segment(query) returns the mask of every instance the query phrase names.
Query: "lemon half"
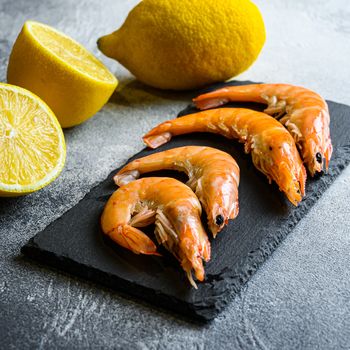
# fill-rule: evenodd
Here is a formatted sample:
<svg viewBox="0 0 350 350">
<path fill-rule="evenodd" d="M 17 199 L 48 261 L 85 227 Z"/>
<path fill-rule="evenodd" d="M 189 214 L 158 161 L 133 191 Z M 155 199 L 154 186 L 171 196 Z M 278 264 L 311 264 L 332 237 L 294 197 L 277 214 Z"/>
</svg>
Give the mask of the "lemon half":
<svg viewBox="0 0 350 350">
<path fill-rule="evenodd" d="M 64 167 L 66 152 L 64 136 L 58 120 L 48 106 L 39 98 L 27 90 L 16 86 L 0 83 L 0 196 L 10 196 L 23 195 L 36 191 L 52 182 L 60 173 Z"/>
<path fill-rule="evenodd" d="M 81 45 L 66 35 L 49 26 L 33 21 L 26 21 L 14 45 L 10 56 L 7 77 L 8 83 L 23 87 L 33 92 L 45 101 L 53 111 L 63 127 L 70 127 L 81 123 L 95 114 L 106 103 L 118 84 L 117 79 L 96 57 Z"/>
</svg>

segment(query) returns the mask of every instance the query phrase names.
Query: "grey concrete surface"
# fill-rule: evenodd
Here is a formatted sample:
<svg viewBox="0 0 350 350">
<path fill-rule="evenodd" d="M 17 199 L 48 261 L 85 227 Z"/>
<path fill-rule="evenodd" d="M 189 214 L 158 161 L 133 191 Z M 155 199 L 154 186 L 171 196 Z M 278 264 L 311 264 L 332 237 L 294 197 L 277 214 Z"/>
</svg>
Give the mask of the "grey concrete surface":
<svg viewBox="0 0 350 350">
<path fill-rule="evenodd" d="M 74 1 L 0 0 L 0 80 L 5 81 L 7 59 L 16 36 L 25 20 L 35 19 L 57 27 L 83 43 L 105 62 L 121 81 L 118 91 L 109 103 L 92 119 L 81 126 L 65 132 L 68 150 L 67 164 L 63 173 L 53 184 L 39 192 L 23 198 L 1 200 L 0 219 L 0 343 L 1 349 L 51 348 L 190 349 L 234 349 L 349 349 L 350 345 L 350 189 L 350 167 L 344 172 L 309 213 L 256 274 L 226 310 L 211 325 L 199 326 L 165 312 L 124 298 L 109 290 L 29 262 L 21 257 L 20 248 L 27 240 L 75 204 L 114 168 L 143 147 L 140 136 L 153 125 L 175 115 L 189 102 L 190 94 L 183 93 L 171 94 L 149 89 L 134 81 L 131 75 L 117 63 L 101 56 L 95 45 L 96 38 L 117 28 L 137 1 L 133 0 Z M 300 0 L 272 1 L 255 0 L 263 14 L 267 28 L 267 42 L 261 55 L 253 67 L 238 78 L 244 80 L 283 82 L 305 85 L 318 91 L 327 99 L 350 104 L 349 58 L 350 54 L 350 3 L 346 0 Z"/>
</svg>

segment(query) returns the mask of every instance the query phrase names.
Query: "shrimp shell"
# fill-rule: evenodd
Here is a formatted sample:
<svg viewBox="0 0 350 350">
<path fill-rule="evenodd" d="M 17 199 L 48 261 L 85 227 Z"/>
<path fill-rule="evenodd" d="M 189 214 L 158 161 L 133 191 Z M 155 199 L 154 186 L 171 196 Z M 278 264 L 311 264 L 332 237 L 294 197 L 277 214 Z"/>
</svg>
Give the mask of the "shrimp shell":
<svg viewBox="0 0 350 350">
<path fill-rule="evenodd" d="M 239 211 L 238 198 L 238 189 L 240 174 L 239 168 L 235 160 L 227 153 L 211 147 L 191 146 L 185 146 L 157 153 L 132 161 L 120 170 L 114 177 L 116 184 L 121 186 L 134 180 L 144 173 L 166 169 L 184 171 L 189 177 L 187 184 L 196 194 L 203 206 L 207 214 L 209 227 L 214 236 L 227 224 L 229 219 L 233 219 L 237 216 Z"/>
<path fill-rule="evenodd" d="M 300 150 L 302 158 L 312 176 L 316 173 L 322 171 L 324 167 L 328 170 L 329 164 L 333 149 L 330 136 L 330 117 L 327 103 L 320 95 L 306 88 L 285 84 L 250 84 L 252 85 L 231 86 L 216 90 L 199 96 L 193 100 L 197 107 L 201 110 L 219 106 L 231 101 L 238 101 L 263 103 L 268 105 L 264 112 L 275 117 L 281 121 L 290 132 Z"/>
<path fill-rule="evenodd" d="M 155 148 L 169 141 L 172 136 L 196 132 L 208 132 L 220 134 L 228 138 L 235 138 L 244 144 L 246 153 L 251 152 L 253 162 L 257 169 L 263 173 L 268 177 L 269 181 L 274 180 L 292 203 L 296 205 L 301 201 L 305 191 L 306 172 L 301 160 L 293 139 L 283 125 L 267 114 L 247 109 L 239 108 L 222 108 L 204 111 L 167 121 L 154 128 L 143 137 L 144 142 L 151 148 Z"/>
<path fill-rule="evenodd" d="M 120 188 L 114 192 L 107 202 L 101 217 L 101 223 L 102 231 L 118 244 L 125 248 L 130 250 L 137 254 L 148 254 L 158 255 L 156 246 L 151 239 L 139 229 L 155 222 L 155 235 L 159 244 L 161 244 L 179 260 L 191 284 L 196 288 L 196 284 L 192 278 L 192 268 L 198 281 L 204 281 L 204 269 L 202 260 L 209 261 L 210 257 L 210 244 L 201 222 L 201 206 L 196 196 L 190 188 L 181 182 L 172 178 L 156 177 L 150 177 L 136 180 Z"/>
</svg>

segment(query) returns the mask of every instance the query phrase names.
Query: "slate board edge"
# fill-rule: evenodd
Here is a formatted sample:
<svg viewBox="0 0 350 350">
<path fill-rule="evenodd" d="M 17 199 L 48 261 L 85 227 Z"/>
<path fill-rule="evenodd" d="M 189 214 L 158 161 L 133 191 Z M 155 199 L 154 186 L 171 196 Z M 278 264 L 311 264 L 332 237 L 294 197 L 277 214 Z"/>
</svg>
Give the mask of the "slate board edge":
<svg viewBox="0 0 350 350">
<path fill-rule="evenodd" d="M 315 192 L 311 199 L 307 197 L 299 206 L 299 210 L 292 215 L 288 217 L 288 226 L 272 234 L 268 235 L 257 250 L 253 251 L 247 256 L 246 261 L 240 272 L 239 278 L 231 269 L 227 269 L 226 281 L 229 281 L 223 289 L 221 294 L 213 297 L 209 307 L 198 305 L 195 308 L 182 300 L 177 299 L 176 307 L 172 308 L 172 303 L 168 302 L 171 297 L 162 293 L 157 293 L 157 291 L 138 285 L 138 288 L 133 288 L 133 283 L 101 271 L 89 266 L 90 272 L 81 264 L 67 257 L 63 259 L 54 254 L 40 249 L 35 242 L 35 236 L 29 240 L 27 244 L 21 248 L 21 252 L 25 255 L 35 260 L 54 267 L 69 273 L 104 285 L 114 290 L 118 290 L 133 297 L 140 298 L 151 304 L 165 308 L 188 317 L 190 312 L 194 319 L 204 322 L 208 322 L 212 320 L 229 304 L 244 285 L 273 252 L 296 225 L 308 212 L 317 201 L 346 167 L 350 162 L 350 145 L 348 146 L 343 146 L 338 149 L 338 157 L 333 160 L 332 176 L 324 177 L 322 186 L 318 192 Z M 100 186 L 98 184 L 91 189 L 81 201 L 88 197 L 95 187 Z M 56 220 L 49 224 L 54 224 Z"/>
<path fill-rule="evenodd" d="M 155 307 L 160 310 L 168 309 L 186 318 L 188 320 L 195 320 L 201 323 L 205 323 L 213 319 L 216 315 L 210 318 L 204 318 L 194 312 L 192 305 L 178 300 L 176 304 L 169 302 L 172 298 L 162 293 L 159 293 L 155 290 L 137 285 L 137 288 L 134 288 L 135 283 L 131 282 L 95 268 L 75 261 L 68 257 L 59 256 L 53 253 L 42 249 L 35 244 L 35 235 L 21 249 L 21 253 L 27 257 L 36 261 L 42 264 L 44 268 L 50 267 L 59 272 L 66 272 L 70 275 L 102 285 L 115 291 L 118 291 L 120 295 L 126 299 L 132 300 L 135 302 L 145 301 L 151 307 Z M 154 298 L 158 298 L 155 304 Z M 189 314 L 195 316 L 189 318 Z"/>
</svg>

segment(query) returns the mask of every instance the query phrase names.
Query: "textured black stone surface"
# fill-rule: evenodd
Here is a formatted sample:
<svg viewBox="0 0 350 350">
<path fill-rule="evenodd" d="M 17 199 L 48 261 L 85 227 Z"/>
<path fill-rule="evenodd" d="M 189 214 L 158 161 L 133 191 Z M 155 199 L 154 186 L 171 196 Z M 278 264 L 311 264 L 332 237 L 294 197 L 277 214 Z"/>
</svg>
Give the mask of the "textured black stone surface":
<svg viewBox="0 0 350 350">
<path fill-rule="evenodd" d="M 328 101 L 331 117 L 331 134 L 334 146 L 334 154 L 330 164 L 329 173 L 307 181 L 306 196 L 297 208 L 293 207 L 275 185 L 269 185 L 265 177 L 254 168 L 248 155 L 244 155 L 242 146 L 235 142 L 213 134 L 190 134 L 174 138 L 171 142 L 154 151 L 146 149 L 136 155 L 132 159 L 170 148 L 187 145 L 204 145 L 219 148 L 231 154 L 237 161 L 241 169 L 240 200 L 240 213 L 237 219 L 231 222 L 212 242 L 212 259 L 206 266 L 206 280 L 199 284 L 198 291 L 191 288 L 177 262 L 166 252 L 163 257 L 138 256 L 119 247 L 101 234 L 99 227 L 99 219 L 105 202 L 116 188 L 112 180 L 113 173 L 104 181 L 92 190 L 83 200 L 27 243 L 22 250 L 27 256 L 79 276 L 98 282 L 127 294 L 204 321 L 212 320 L 242 287 L 258 267 L 276 248 L 281 241 L 307 212 L 350 161 L 350 136 L 348 132 L 350 107 Z M 171 175 L 183 180 L 184 176 L 171 172 L 156 172 L 157 176 Z M 189 106 L 181 115 L 193 112 L 193 108 Z M 261 109 L 260 105 L 243 105 L 247 107 Z"/>
</svg>

